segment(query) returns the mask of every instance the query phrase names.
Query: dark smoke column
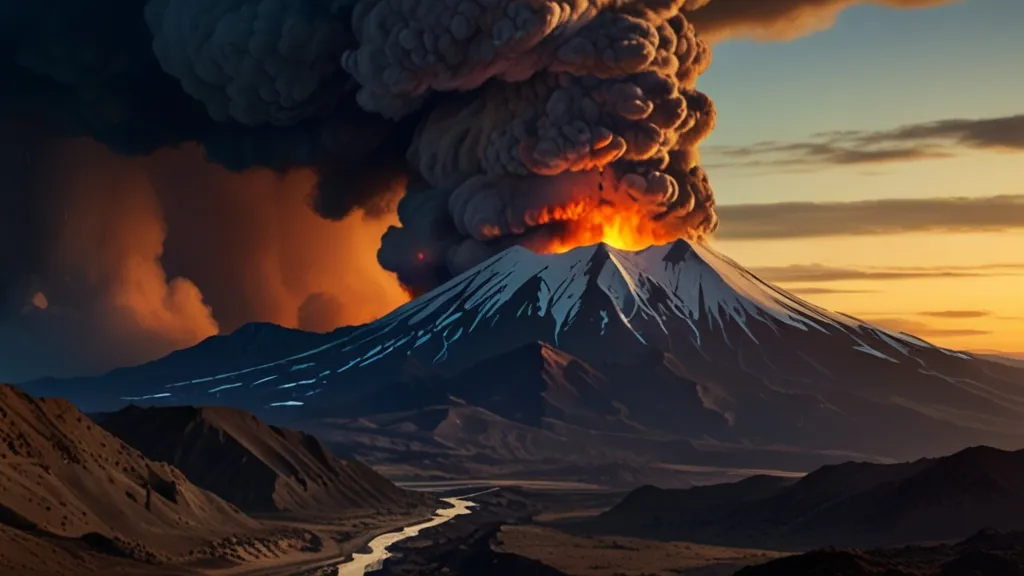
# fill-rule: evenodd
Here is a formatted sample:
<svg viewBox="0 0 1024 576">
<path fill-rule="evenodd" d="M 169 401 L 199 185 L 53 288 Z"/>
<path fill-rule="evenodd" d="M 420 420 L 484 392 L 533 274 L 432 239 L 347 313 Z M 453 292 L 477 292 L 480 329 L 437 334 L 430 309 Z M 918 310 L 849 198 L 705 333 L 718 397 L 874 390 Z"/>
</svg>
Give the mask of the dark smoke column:
<svg viewBox="0 0 1024 576">
<path fill-rule="evenodd" d="M 353 21 L 358 47 L 345 53 L 341 64 L 360 85 L 356 100 L 363 108 L 395 120 L 414 114 L 423 115 L 407 154 L 414 176 L 398 210 L 402 226 L 390 229 L 383 239 L 378 261 L 415 292 L 427 290 L 515 243 L 538 248 L 573 237 L 575 228 L 609 211 L 641 212 L 658 237 L 702 236 L 717 228 L 712 191 L 698 161 L 697 146 L 714 128 L 715 112 L 711 100 L 695 89 L 697 77 L 710 65 L 710 50 L 682 15 L 686 0 L 440 0 L 411 2 L 404 0 L 363 0 L 355 6 Z"/>
</svg>

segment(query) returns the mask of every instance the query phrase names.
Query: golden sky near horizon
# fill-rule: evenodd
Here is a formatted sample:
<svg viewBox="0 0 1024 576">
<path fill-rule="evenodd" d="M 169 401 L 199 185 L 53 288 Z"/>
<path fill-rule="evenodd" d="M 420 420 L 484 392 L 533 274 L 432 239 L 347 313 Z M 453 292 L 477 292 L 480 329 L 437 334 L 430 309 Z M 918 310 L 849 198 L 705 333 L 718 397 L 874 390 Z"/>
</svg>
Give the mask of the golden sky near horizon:
<svg viewBox="0 0 1024 576">
<path fill-rule="evenodd" d="M 714 61 L 699 87 L 716 101 L 718 126 L 701 150 L 720 208 L 721 226 L 713 244 L 761 277 L 821 306 L 913 334 L 931 342 L 956 349 L 999 351 L 1024 356 L 1024 75 L 1017 73 L 1024 43 L 1018 27 L 1024 16 L 1024 2 L 974 0 L 936 4 L 929 9 L 898 11 L 864 4 L 843 11 L 829 29 L 787 42 L 728 41 L 715 44 Z"/>
<path fill-rule="evenodd" d="M 1024 230 L 1001 232 L 953 234 L 932 234 L 928 233 L 749 242 L 739 241 L 716 241 L 715 245 L 736 260 L 749 265 L 756 273 L 803 298 L 828 309 L 840 311 L 889 328 L 910 333 L 936 344 L 956 349 L 1001 351 L 1011 353 L 1024 353 Z"/>
</svg>

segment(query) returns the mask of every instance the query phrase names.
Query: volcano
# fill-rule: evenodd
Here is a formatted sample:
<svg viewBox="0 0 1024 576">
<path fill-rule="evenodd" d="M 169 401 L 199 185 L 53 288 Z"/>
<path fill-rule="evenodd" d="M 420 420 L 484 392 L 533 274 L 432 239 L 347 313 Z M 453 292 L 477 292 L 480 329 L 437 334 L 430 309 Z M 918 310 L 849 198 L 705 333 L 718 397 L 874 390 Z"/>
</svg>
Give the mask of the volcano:
<svg viewBox="0 0 1024 576">
<path fill-rule="evenodd" d="M 250 326 L 142 366 L 87 379 L 41 381 L 24 385 L 33 394 L 66 396 L 88 411 L 111 410 L 129 403 L 148 405 L 229 405 L 315 433 L 336 448 L 380 465 L 462 468 L 467 462 L 528 464 L 552 470 L 584 463 L 615 475 L 636 467 L 676 470 L 690 466 L 747 467 L 801 470 L 853 458 L 884 461 L 946 454 L 978 443 L 1014 449 L 1024 444 L 1024 369 L 944 348 L 817 307 L 762 280 L 705 243 L 680 241 L 631 252 L 600 244 L 546 256 L 515 246 L 374 322 L 317 336 L 268 325 Z"/>
</svg>

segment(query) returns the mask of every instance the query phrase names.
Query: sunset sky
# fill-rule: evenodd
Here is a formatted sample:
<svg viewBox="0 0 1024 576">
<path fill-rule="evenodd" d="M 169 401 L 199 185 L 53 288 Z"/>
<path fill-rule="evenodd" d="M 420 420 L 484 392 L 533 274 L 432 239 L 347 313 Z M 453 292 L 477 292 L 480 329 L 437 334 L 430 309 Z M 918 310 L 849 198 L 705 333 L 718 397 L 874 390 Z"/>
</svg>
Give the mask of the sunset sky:
<svg viewBox="0 0 1024 576">
<path fill-rule="evenodd" d="M 311 93 L 304 60 L 268 76 L 281 63 L 248 36 L 270 28 L 216 27 L 181 18 L 181 39 L 150 30 L 140 4 L 115 2 L 125 13 L 49 10 L 42 3 L 20 2 L 18 29 L 0 63 L 16 72 L 0 131 L 0 302 L 0 381 L 93 374 L 154 359 L 253 321 L 322 332 L 379 318 L 409 300 L 396 270 L 431 284 L 488 253 L 466 248 L 447 200 L 396 213 L 404 175 L 426 176 L 433 194 L 470 173 L 523 184 L 470 148 L 468 173 L 445 174 L 463 164 L 465 138 L 439 138 L 418 128 L 443 125 L 443 134 L 461 134 L 422 109 L 398 127 L 358 103 L 339 45 L 304 36 L 324 77 Z M 712 47 L 713 62 L 696 83 L 717 108 L 717 126 L 700 148 L 722 224 L 711 242 L 758 275 L 820 305 L 957 349 L 1024 355 L 1024 86 L 1020 60 L 1024 50 L 1024 0 L 686 0 L 685 17 Z M 481 101 L 496 100 L 457 121 L 483 142 L 513 134 L 502 114 L 510 93 L 480 90 Z M 182 11 L 213 21 L 236 18 L 210 3 L 181 1 Z M 461 107 L 459 91 L 444 89 L 421 104 L 428 108 Z M 316 18 L 341 36 L 347 26 L 323 6 Z M 522 211 L 539 198 L 558 204 L 563 191 L 550 186 L 516 209 Z M 473 222 L 502 216 L 490 202 L 477 202 Z M 295 31 L 286 11 L 268 15 L 284 32 Z M 393 225 L 403 228 L 380 257 L 381 237 Z M 218 57 L 251 49 L 250 60 Z M 429 160 L 426 167 L 407 157 L 410 150 Z M 713 194 L 702 190 L 699 216 Z M 642 234 L 640 246 L 664 239 Z M 570 236 L 565 245 L 597 242 Z M 224 77 L 205 78 L 219 65 Z"/>
<path fill-rule="evenodd" d="M 1024 2 L 1009 0 L 972 0 L 924 10 L 893 10 L 867 5 L 844 10 L 830 29 L 791 41 L 761 42 L 730 40 L 716 44 L 713 64 L 701 81 L 701 89 L 716 100 L 719 124 L 702 152 L 721 208 L 722 225 L 715 245 L 762 276 L 825 307 L 840 310 L 953 348 L 1024 353 L 1024 75 L 1019 72 L 1024 39 L 1018 28 L 1024 20 Z"/>
</svg>

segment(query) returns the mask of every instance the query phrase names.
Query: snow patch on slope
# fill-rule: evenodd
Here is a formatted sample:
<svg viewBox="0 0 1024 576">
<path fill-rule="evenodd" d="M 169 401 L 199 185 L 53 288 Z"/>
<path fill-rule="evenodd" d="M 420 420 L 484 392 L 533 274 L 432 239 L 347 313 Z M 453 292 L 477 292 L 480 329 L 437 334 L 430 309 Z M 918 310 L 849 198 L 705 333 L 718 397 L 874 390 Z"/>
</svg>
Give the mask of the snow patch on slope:
<svg viewBox="0 0 1024 576">
<path fill-rule="evenodd" d="M 600 330 L 603 335 L 610 318 L 616 318 L 642 342 L 646 342 L 638 323 L 655 324 L 668 335 L 670 322 L 683 321 L 697 346 L 701 344 L 701 325 L 720 331 L 728 341 L 737 327 L 742 336 L 756 341 L 752 324 L 759 323 L 777 332 L 784 326 L 831 336 L 846 334 L 856 350 L 898 363 L 897 359 L 862 340 L 868 336 L 890 348 L 898 356 L 910 357 L 916 349 L 937 349 L 957 357 L 970 358 L 962 354 L 941 349 L 913 337 L 886 331 L 850 317 L 824 310 L 762 280 L 705 243 L 680 241 L 635 252 L 597 245 L 578 248 L 563 254 L 539 255 L 516 245 L 382 318 L 321 347 L 290 358 L 215 377 L 192 380 L 188 384 L 210 382 L 210 393 L 230 389 L 215 381 L 232 379 L 224 385 L 237 383 L 241 375 L 252 374 L 254 387 L 275 377 L 283 366 L 295 380 L 275 387 L 281 389 L 314 384 L 325 373 L 303 376 L 303 371 L 318 371 L 311 357 L 328 350 L 345 353 L 345 362 L 333 370 L 337 375 L 353 368 L 368 366 L 397 351 L 412 354 L 415 349 L 430 344 L 435 364 L 447 360 L 452 345 L 475 331 L 496 325 L 501 317 L 547 317 L 554 322 L 554 343 L 581 316 L 586 291 L 596 289 L 609 299 L 590 314 L 601 313 Z M 536 286 L 535 292 L 523 294 L 526 286 Z M 520 299 L 508 306 L 517 293 Z M 275 375 L 260 373 L 272 369 Z"/>
</svg>

